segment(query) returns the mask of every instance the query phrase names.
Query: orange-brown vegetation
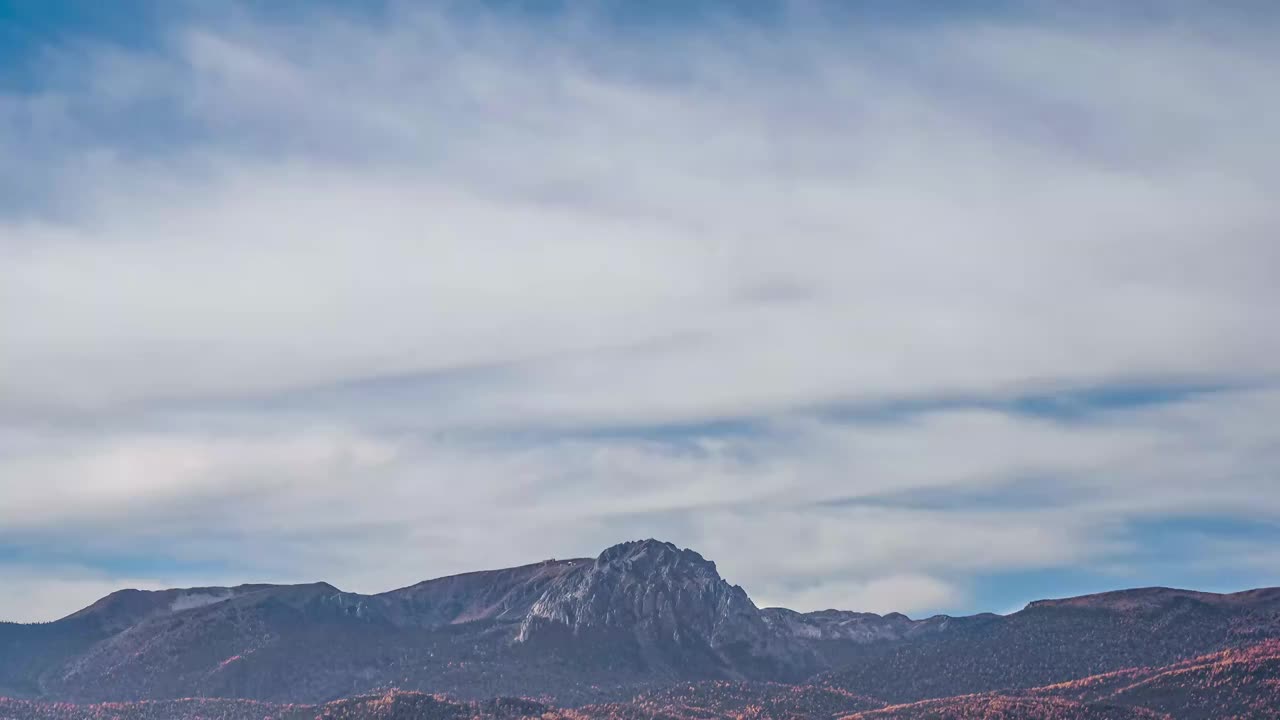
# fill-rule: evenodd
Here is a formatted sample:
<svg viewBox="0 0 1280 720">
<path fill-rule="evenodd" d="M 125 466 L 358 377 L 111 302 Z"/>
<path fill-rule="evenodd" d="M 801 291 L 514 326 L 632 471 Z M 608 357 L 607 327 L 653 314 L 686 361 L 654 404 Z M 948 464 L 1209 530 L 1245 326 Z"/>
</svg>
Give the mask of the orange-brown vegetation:
<svg viewBox="0 0 1280 720">
<path fill-rule="evenodd" d="M 1090 705 L 1057 698 L 1011 697 L 996 695 L 978 695 L 925 701 L 890 707 L 849 716 L 846 720 L 1170 720 L 1169 716 L 1142 708 Z"/>
</svg>

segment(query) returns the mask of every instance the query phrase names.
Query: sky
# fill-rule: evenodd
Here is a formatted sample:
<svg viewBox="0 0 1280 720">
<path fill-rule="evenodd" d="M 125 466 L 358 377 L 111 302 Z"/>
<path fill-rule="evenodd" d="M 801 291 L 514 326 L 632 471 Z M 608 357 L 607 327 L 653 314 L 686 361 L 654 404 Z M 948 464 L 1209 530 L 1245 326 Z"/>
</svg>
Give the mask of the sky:
<svg viewBox="0 0 1280 720">
<path fill-rule="evenodd" d="M 1280 584 L 1280 205 L 1279 9 L 1266 2 L 722 2 L 265 2 L 0 0 L 0 620 L 52 621 L 115 589 L 326 580 L 348 591 L 377 592 L 452 573 L 594 554 L 617 542 L 653 536 L 701 551 L 759 604 L 925 614 L 1015 611 L 1032 600 L 1150 584 L 1227 591 Z"/>
</svg>

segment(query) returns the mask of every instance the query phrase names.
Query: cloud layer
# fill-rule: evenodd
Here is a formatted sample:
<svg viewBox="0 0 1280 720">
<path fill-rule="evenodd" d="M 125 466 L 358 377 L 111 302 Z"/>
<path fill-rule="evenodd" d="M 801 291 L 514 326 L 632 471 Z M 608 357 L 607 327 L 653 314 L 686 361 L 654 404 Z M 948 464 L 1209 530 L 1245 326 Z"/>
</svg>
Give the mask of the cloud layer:
<svg viewBox="0 0 1280 720">
<path fill-rule="evenodd" d="M 1126 562 L 1187 552 L 1134 529 L 1187 517 L 1266 526 L 1280 521 L 1277 290 L 1280 152 L 1270 135 L 1280 104 L 1269 83 L 1280 69 L 1270 14 L 1177 12 L 1140 19 L 1038 12 L 877 24 L 800 4 L 764 24 L 726 17 L 689 28 L 624 28 L 593 14 L 543 18 L 398 7 L 380 15 L 183 15 L 148 48 L 83 42 L 48 48 L 40 87 L 0 95 L 0 163 L 5 167 L 0 222 L 0 574 L 34 590 L 0 610 L 26 620 L 73 610 L 108 583 L 327 579 L 354 590 L 379 590 L 447 572 L 597 551 L 617 540 L 654 534 L 698 548 L 761 602 L 911 611 L 968 608 L 985 577 L 1043 570 L 1119 572 Z M 1256 543 L 1224 533 L 1247 579 L 1280 581 L 1257 571 Z"/>
</svg>

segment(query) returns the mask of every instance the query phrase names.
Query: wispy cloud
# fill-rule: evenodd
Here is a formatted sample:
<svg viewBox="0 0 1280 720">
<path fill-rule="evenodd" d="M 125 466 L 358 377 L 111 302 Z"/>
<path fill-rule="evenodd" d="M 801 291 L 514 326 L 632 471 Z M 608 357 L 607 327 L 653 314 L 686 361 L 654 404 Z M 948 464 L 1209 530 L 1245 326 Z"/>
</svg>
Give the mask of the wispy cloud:
<svg viewBox="0 0 1280 720">
<path fill-rule="evenodd" d="M 1280 338 L 1275 326 L 1280 151 L 1270 136 L 1280 102 L 1269 90 L 1280 56 L 1268 39 L 1276 17 L 1188 9 L 1113 24 L 1105 13 L 1027 13 L 874 23 L 809 8 L 766 21 L 706 21 L 693 30 L 619 28 L 590 15 L 547 20 L 399 6 L 387 14 L 180 15 L 146 48 L 77 44 L 50 49 L 44 82 L 0 95 L 0 172 L 0 190 L 0 544 L 82 557 L 85 573 L 102 573 L 110 553 L 268 578 L 319 576 L 366 591 L 449 571 L 593 551 L 626 535 L 663 535 L 701 549 L 733 580 L 771 601 L 820 606 L 853 602 L 912 610 L 964 607 L 971 578 L 1002 569 L 1081 567 L 1122 557 L 1136 540 L 1123 529 L 1141 518 L 1211 510 L 1230 516 L 1277 516 Z M 1093 405 L 1069 419 L 1019 401 L 1058 394 Z M 1154 397 L 1125 396 L 1127 387 L 1168 389 Z M 1117 391 L 1114 403 L 1088 399 L 1098 387 Z"/>
</svg>

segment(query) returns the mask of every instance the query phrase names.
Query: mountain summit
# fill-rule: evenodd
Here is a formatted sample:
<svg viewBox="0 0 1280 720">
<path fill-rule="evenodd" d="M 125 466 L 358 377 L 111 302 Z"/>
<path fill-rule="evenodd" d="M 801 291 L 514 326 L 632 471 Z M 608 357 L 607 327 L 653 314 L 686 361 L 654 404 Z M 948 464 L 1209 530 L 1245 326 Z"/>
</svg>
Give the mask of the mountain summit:
<svg viewBox="0 0 1280 720">
<path fill-rule="evenodd" d="M 631 631 L 650 641 L 669 640 L 675 643 L 700 642 L 714 648 L 759 637 L 765 629 L 758 610 L 741 587 L 731 585 L 721 578 L 714 564 L 695 552 L 653 539 L 620 544 L 606 550 L 592 563 L 582 565 L 580 571 L 567 573 L 557 580 L 530 609 L 525 629 L 541 620 L 560 624 L 577 630 L 614 629 Z"/>
<path fill-rule="evenodd" d="M 751 674 L 747 666 L 757 662 L 797 662 L 773 634 L 745 590 L 722 579 L 713 563 L 692 550 L 678 548 L 673 544 L 651 539 L 619 544 L 604 551 L 594 562 L 585 563 L 557 578 L 531 607 L 517 636 L 520 642 L 536 642 L 542 635 L 569 632 L 580 638 L 590 637 L 622 647 L 635 647 L 640 665 L 648 669 L 678 670 L 710 676 L 742 677 Z"/>
</svg>

